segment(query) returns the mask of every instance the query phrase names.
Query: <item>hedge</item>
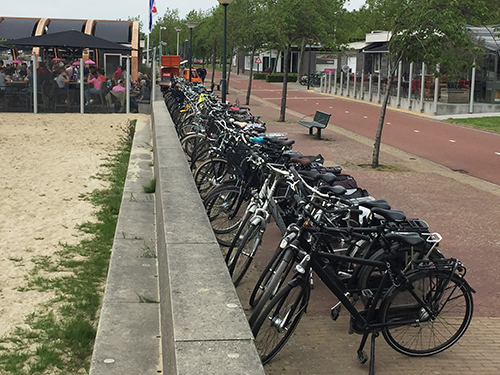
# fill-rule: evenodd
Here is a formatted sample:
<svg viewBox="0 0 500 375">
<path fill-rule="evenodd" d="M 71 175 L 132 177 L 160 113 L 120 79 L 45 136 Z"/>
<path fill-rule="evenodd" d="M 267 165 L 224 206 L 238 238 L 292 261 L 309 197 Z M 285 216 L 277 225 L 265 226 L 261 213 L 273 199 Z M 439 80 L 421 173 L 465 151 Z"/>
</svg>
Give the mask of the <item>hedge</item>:
<svg viewBox="0 0 500 375">
<path fill-rule="evenodd" d="M 258 80 L 265 80 L 268 74 L 269 73 L 253 73 L 253 79 Z"/>
<path fill-rule="evenodd" d="M 283 73 L 274 73 L 272 74 L 268 74 L 265 79 L 266 79 L 266 82 L 283 82 Z M 297 82 L 297 74 L 293 73 L 289 73 L 288 76 L 288 82 Z"/>
</svg>

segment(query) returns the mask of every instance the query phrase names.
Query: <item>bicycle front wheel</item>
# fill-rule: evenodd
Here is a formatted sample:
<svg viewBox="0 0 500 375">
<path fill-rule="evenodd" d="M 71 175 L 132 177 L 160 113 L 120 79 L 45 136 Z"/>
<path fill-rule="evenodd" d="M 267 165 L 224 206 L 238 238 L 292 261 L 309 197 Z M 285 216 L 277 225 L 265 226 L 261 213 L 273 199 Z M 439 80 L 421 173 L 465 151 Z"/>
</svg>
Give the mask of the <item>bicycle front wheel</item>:
<svg viewBox="0 0 500 375">
<path fill-rule="evenodd" d="M 255 343 L 259 354 L 263 364 L 267 363 L 281 350 L 293 333 L 306 309 L 309 299 L 309 294 L 308 283 L 302 280 L 295 283 L 289 282 L 270 302 L 266 308 L 256 321 L 255 325 L 251 327 L 255 338 Z"/>
<path fill-rule="evenodd" d="M 465 332 L 472 318 L 473 308 L 473 302 L 470 288 L 460 276 L 443 271 L 429 270 L 423 270 L 409 275 L 410 288 L 394 288 L 390 290 L 380 310 L 381 321 L 385 324 L 391 324 L 382 330 L 382 334 L 389 345 L 398 352 L 411 356 L 429 356 L 443 351 L 450 347 L 460 339 Z"/>
<path fill-rule="evenodd" d="M 260 225 L 250 224 L 239 245 L 236 251 L 232 257 L 227 257 L 229 258 L 227 263 L 232 279 L 234 285 L 237 286 L 247 271 L 253 259 L 255 252 L 261 241 L 262 235 L 260 232 Z"/>
</svg>

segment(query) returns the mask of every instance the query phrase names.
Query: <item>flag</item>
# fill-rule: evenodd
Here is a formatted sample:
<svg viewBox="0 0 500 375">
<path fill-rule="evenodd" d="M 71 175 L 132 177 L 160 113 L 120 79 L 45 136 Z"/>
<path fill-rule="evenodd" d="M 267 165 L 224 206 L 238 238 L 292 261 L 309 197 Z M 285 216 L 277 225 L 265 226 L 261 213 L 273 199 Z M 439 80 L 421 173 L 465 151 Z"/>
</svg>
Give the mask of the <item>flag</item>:
<svg viewBox="0 0 500 375">
<path fill-rule="evenodd" d="M 153 17 L 158 15 L 156 4 L 155 0 L 149 0 L 149 33 L 151 33 L 152 29 L 152 21 Z"/>
</svg>

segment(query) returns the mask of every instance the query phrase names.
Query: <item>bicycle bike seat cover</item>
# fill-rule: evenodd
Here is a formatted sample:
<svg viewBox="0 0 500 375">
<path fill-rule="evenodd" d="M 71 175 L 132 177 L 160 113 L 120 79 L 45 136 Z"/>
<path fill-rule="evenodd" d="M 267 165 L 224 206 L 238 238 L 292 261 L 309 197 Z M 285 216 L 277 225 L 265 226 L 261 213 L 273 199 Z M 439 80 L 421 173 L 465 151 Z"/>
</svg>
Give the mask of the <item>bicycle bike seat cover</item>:
<svg viewBox="0 0 500 375">
<path fill-rule="evenodd" d="M 373 207 L 375 208 L 372 208 L 372 212 L 381 216 L 385 218 L 386 220 L 391 221 L 401 221 L 406 220 L 406 218 L 405 214 L 401 210 L 393 209 L 389 210 L 377 207 Z"/>
<path fill-rule="evenodd" d="M 371 209 L 376 207 L 381 208 L 388 210 L 392 209 L 388 202 L 384 199 L 376 199 L 378 200 L 368 201 L 360 201 L 359 204 L 361 206 Z"/>
</svg>

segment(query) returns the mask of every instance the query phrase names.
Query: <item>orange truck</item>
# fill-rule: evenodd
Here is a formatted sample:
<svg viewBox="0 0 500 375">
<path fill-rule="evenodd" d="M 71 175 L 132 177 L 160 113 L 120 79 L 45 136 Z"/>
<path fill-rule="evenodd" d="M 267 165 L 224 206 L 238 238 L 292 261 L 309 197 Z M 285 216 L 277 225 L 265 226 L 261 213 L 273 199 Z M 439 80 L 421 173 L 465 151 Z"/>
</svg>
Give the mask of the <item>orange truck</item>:
<svg viewBox="0 0 500 375">
<path fill-rule="evenodd" d="M 164 91 L 171 87 L 174 76 L 181 76 L 180 68 L 180 64 L 181 60 L 179 55 L 161 55 L 161 78 L 159 84 L 162 91 Z"/>
</svg>

